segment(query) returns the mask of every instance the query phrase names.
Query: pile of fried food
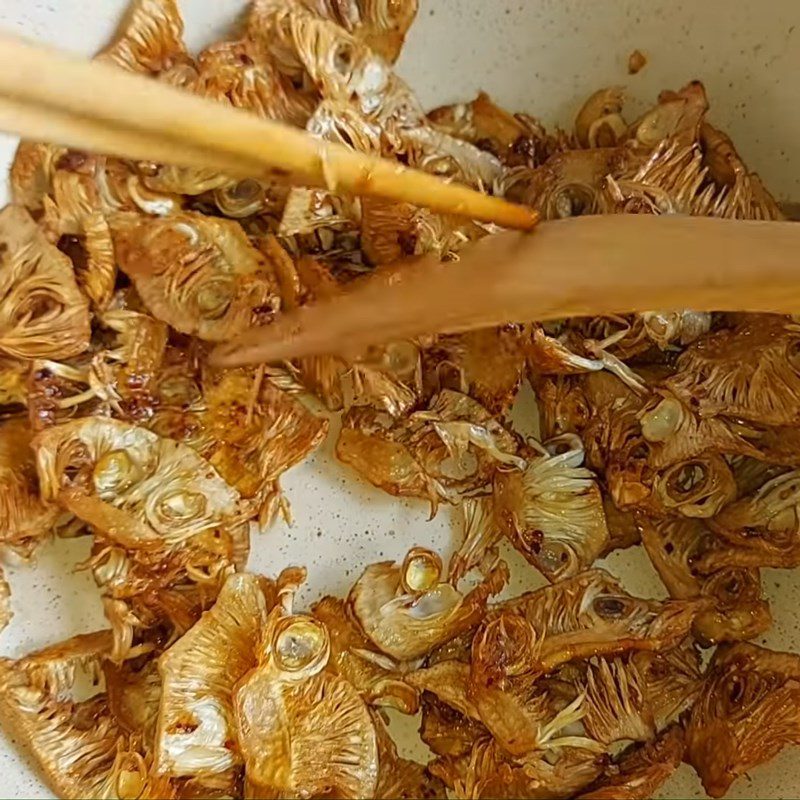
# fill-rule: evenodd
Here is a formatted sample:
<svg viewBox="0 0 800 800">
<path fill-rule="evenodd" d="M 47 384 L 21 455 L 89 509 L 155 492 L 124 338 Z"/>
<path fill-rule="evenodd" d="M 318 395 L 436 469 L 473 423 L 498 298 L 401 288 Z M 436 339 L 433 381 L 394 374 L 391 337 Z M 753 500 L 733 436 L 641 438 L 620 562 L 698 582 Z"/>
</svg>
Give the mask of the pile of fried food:
<svg viewBox="0 0 800 800">
<path fill-rule="evenodd" d="M 110 629 L 79 636 L 18 660 L 0 659 L 0 703 L 4 725 L 33 752 L 53 790 L 66 798 L 552 798 L 650 798 L 684 759 L 697 770 L 709 795 L 722 797 L 735 779 L 800 739 L 800 657 L 748 644 L 772 624 L 758 570 L 800 565 L 800 324 L 784 316 L 660 312 L 498 328 L 394 343 L 355 356 L 306 357 L 291 363 L 221 371 L 206 362 L 212 344 L 324 296 L 388 263 L 430 251 L 453 261 L 462 245 L 492 232 L 490 227 L 395 203 L 151 163 L 133 163 L 37 143 L 21 144 L 12 171 L 13 204 L 0 213 L 0 532 L 4 555 L 28 559 L 52 536 L 90 536 L 92 571 Z M 237 35 L 191 57 L 174 0 L 136 0 L 116 39 L 98 58 L 190 91 L 535 207 L 545 219 L 592 213 L 694 214 L 746 219 L 780 220 L 782 211 L 723 134 L 709 123 L 702 84 L 662 93 L 656 105 L 634 122 L 624 119 L 622 92 L 608 88 L 589 97 L 570 131 L 548 132 L 532 117 L 499 109 L 488 97 L 426 113 L 391 67 L 417 10 L 415 0 L 255 0 Z M 326 438 L 329 420 L 324 409 L 343 414 L 336 452 L 342 462 L 390 494 L 458 506 L 464 519 L 464 540 L 446 569 L 436 552 L 416 546 L 401 563 L 369 564 L 345 600 L 326 596 L 305 613 L 294 608 L 304 569 L 287 569 L 274 579 L 246 573 L 250 527 L 289 513 L 278 480 Z M 671 599 L 636 598 L 593 562 L 615 550 L 642 544 Z M 432 753 L 427 765 L 401 758 L 388 732 L 384 708 L 421 714 L 421 737 Z M 506 539 L 550 585 L 501 602 L 509 571 L 497 550 Z M 521 436 L 508 415 L 524 379 L 536 390 L 541 440 Z M 10 618 L 10 592 L 2 580 L 2 624 Z M 718 646 L 703 670 L 700 649 Z"/>
</svg>

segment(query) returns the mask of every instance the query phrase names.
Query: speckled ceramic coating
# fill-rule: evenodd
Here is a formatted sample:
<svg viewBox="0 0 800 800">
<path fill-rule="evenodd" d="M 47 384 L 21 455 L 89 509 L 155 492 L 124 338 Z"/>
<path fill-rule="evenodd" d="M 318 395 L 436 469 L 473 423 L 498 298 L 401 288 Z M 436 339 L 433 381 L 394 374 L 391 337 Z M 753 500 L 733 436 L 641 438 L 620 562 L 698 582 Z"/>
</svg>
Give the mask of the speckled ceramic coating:
<svg viewBox="0 0 800 800">
<path fill-rule="evenodd" d="M 627 85 L 633 111 L 654 99 L 661 88 L 678 88 L 692 78 L 702 78 L 710 92 L 713 121 L 732 135 L 743 156 L 781 199 L 800 200 L 800 112 L 797 81 L 800 74 L 800 3 L 796 0 L 701 0 L 421 0 L 422 8 L 398 67 L 427 106 L 469 98 L 480 88 L 490 92 L 501 105 L 567 125 L 588 93 L 605 85 Z M 401 557 L 410 546 L 424 544 L 450 555 L 456 535 L 446 509 L 430 522 L 426 503 L 398 501 L 367 485 L 334 461 L 329 447 L 287 475 L 283 483 L 294 510 L 294 526 L 280 525 L 253 539 L 251 568 L 271 575 L 293 562 L 307 565 L 310 579 L 301 599 L 306 603 L 325 593 L 343 593 L 369 561 Z M 15 656 L 104 624 L 91 576 L 73 568 L 88 555 L 88 540 L 77 540 L 46 547 L 35 567 L 8 569 L 15 618 L 0 638 L 0 655 Z M 0 0 L 0 27 L 88 54 L 108 38 L 126 0 Z M 773 604 L 776 623 L 762 643 L 775 648 L 800 650 L 800 574 L 766 570 L 764 584 Z M 787 749 L 782 756 L 734 784 L 729 798 L 796 798 L 800 785 L 800 755 Z M 243 0 L 182 0 L 191 45 L 198 46 L 224 33 L 226 24 L 244 5 Z M 26 759 L 7 738 L 0 735 L 0 798 L 51 797 Z M 614 555 L 606 565 L 635 593 L 662 597 L 665 593 L 642 550 Z M 693 771 L 684 766 L 665 789 L 663 798 L 704 797 Z M 398 719 L 392 724 L 407 752 L 425 758 L 415 737 L 416 720 Z M 512 556 L 515 593 L 541 584 L 537 574 Z M 627 75 L 627 57 L 636 47 L 648 56 L 647 66 L 636 76 Z M 0 139 L 0 169 L 4 173 L 15 143 Z M 516 412 L 528 424 L 534 410 L 524 402 Z"/>
</svg>

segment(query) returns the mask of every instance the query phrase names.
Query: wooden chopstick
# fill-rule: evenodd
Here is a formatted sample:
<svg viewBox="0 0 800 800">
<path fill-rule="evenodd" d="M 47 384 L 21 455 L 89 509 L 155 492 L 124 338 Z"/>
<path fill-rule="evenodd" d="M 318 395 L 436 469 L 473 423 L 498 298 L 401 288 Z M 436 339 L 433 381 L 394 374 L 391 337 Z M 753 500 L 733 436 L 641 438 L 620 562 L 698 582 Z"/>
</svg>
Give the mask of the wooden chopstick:
<svg viewBox="0 0 800 800">
<path fill-rule="evenodd" d="M 338 144 L 321 141 L 307 132 L 194 96 L 176 88 L 97 62 L 91 62 L 9 36 L 0 34 L 0 129 L 28 138 L 133 159 L 220 170 L 236 177 L 281 177 L 305 184 L 361 195 L 373 195 L 516 229 L 529 230 L 537 223 L 536 212 L 390 161 L 358 153 Z"/>
<path fill-rule="evenodd" d="M 443 264 L 431 255 L 378 271 L 338 297 L 282 315 L 269 326 L 252 330 L 212 352 L 211 361 L 220 366 L 235 366 L 324 353 L 357 353 L 367 345 L 414 337 L 424 333 L 455 332 L 505 323 L 652 310 L 729 310 L 794 313 L 800 308 L 800 223 L 739 221 L 677 216 L 606 215 L 542 223 L 533 236 L 511 232 L 489 236 L 460 250 L 458 261 Z"/>
</svg>

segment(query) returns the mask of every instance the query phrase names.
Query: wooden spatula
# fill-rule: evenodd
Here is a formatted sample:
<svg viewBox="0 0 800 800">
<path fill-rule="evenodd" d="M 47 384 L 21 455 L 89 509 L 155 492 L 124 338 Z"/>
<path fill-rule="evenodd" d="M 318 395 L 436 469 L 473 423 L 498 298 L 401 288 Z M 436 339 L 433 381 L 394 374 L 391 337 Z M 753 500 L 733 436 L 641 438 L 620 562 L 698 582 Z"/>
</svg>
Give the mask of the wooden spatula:
<svg viewBox="0 0 800 800">
<path fill-rule="evenodd" d="M 463 248 L 458 261 L 443 264 L 428 256 L 386 268 L 359 282 L 341 296 L 283 315 L 271 326 L 255 329 L 214 351 L 212 358 L 218 365 L 230 366 L 265 362 L 312 354 L 358 352 L 363 346 L 435 332 L 454 332 L 502 323 L 649 310 L 737 310 L 791 313 L 800 310 L 800 224 L 789 222 L 748 222 L 673 216 L 613 215 L 585 217 L 540 224 L 534 233 L 500 233 Z"/>
</svg>

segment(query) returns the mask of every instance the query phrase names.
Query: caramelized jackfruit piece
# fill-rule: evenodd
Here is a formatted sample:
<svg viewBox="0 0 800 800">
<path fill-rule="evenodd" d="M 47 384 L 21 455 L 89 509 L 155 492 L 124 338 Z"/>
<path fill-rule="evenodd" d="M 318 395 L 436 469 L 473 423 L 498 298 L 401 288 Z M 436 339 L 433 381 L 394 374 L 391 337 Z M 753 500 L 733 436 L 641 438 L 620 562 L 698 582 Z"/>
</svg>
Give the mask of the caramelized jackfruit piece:
<svg viewBox="0 0 800 800">
<path fill-rule="evenodd" d="M 234 690 L 234 706 L 240 749 L 244 758 L 250 796 L 270 797 L 331 795 L 346 798 L 372 797 L 378 781 L 378 749 L 375 730 L 368 709 L 354 687 L 345 679 L 326 670 L 330 652 L 328 630 L 317 620 L 278 607 L 271 613 L 259 653 L 259 665 L 240 681 Z"/>
<path fill-rule="evenodd" d="M 382 718 L 377 712 L 373 712 L 372 717 L 376 735 L 379 760 L 378 780 L 374 796 L 375 800 L 430 800 L 447 797 L 446 789 L 442 781 L 430 774 L 425 765 L 398 756 L 397 749 Z"/>
<path fill-rule="evenodd" d="M 590 662 L 587 668 L 585 688 L 586 693 L 585 714 L 582 721 L 588 735 L 601 743 L 608 744 L 621 740 L 648 741 L 654 737 L 656 731 L 653 710 L 649 705 L 645 684 L 645 678 L 637 668 L 634 662 L 627 662 L 621 658 L 611 660 L 600 658 L 595 662 Z"/>
<path fill-rule="evenodd" d="M 428 118 L 437 128 L 450 135 L 459 138 L 490 152 L 505 163 L 513 158 L 514 151 L 530 134 L 530 128 L 517 116 L 511 114 L 495 104 L 486 92 L 479 92 L 475 100 L 468 103 L 459 103 L 434 109 L 428 113 Z"/>
<path fill-rule="evenodd" d="M 234 221 L 208 217 L 198 213 L 185 212 L 161 218 L 146 218 L 129 215 L 117 215 L 111 222 L 120 268 L 131 278 L 144 304 L 154 316 L 180 331 L 210 341 L 228 339 L 252 326 L 268 322 L 279 307 L 276 277 L 266 258 L 250 244 L 241 227 Z"/>
<path fill-rule="evenodd" d="M 422 720 L 420 728 L 421 739 L 436 755 L 457 757 L 469 753 L 477 740 L 488 736 L 488 731 L 481 723 L 463 715 L 447 704 L 439 700 L 434 694 L 425 692 L 421 698 Z"/>
<path fill-rule="evenodd" d="M 565 694 L 545 681 L 536 681 L 537 675 L 531 673 L 533 642 L 530 626 L 520 617 L 501 614 L 480 627 L 473 640 L 466 696 L 478 713 L 478 719 L 486 726 L 505 753 L 518 758 L 540 751 L 579 747 L 583 749 L 599 751 L 603 748 L 598 742 L 585 736 L 569 734 L 586 714 L 586 694 L 574 690 Z"/>
<path fill-rule="evenodd" d="M 374 646 L 361 630 L 356 621 L 351 618 L 343 601 L 333 597 L 326 597 L 312 606 L 312 614 L 328 628 L 331 642 L 331 657 L 330 666 L 358 690 L 368 704 L 393 707 L 405 713 L 416 713 L 419 701 L 418 692 L 406 682 L 398 664 L 379 651 L 375 651 Z"/>
<path fill-rule="evenodd" d="M 621 114 L 624 103 L 624 93 L 621 87 L 609 87 L 597 91 L 589 97 L 579 111 L 575 121 L 575 135 L 581 147 L 587 148 L 608 147 L 614 147 L 625 134 L 627 126 Z"/>
<path fill-rule="evenodd" d="M 729 137 L 705 121 L 700 129 L 700 136 L 704 163 L 716 184 L 729 190 L 726 196 L 727 206 L 738 219 L 782 220 L 784 216 L 778 204 L 765 187 L 758 176 L 747 169 Z"/>
<path fill-rule="evenodd" d="M 20 410 L 21 411 L 27 403 L 27 389 L 26 384 L 31 365 L 25 360 L 7 357 L 0 355 L 0 416 Z"/>
<path fill-rule="evenodd" d="M 57 242 L 59 247 L 72 261 L 78 285 L 96 308 L 103 310 L 110 304 L 114 290 L 116 275 L 116 261 L 111 233 L 105 214 L 105 203 L 98 184 L 99 164 L 94 169 L 78 172 L 66 169 L 58 169 L 52 177 L 51 194 L 44 199 L 44 214 L 41 224 L 51 240 Z"/>
<path fill-rule="evenodd" d="M 653 742 L 640 745 L 634 745 L 624 751 L 615 763 L 606 768 L 606 773 L 578 796 L 578 800 L 648 800 L 657 794 L 661 787 L 681 764 L 685 748 L 683 728 L 676 725 L 668 729 Z"/>
<path fill-rule="evenodd" d="M 703 83 L 694 80 L 677 92 L 666 90 L 659 94 L 658 103 L 630 126 L 626 137 L 639 149 L 648 151 L 666 139 L 671 138 L 685 145 L 696 143 L 699 139 L 701 126 L 709 106 Z"/>
<path fill-rule="evenodd" d="M 256 651 L 262 629 L 266 623 L 268 609 L 260 578 L 247 574 L 231 575 L 222 588 L 214 606 L 160 658 L 159 671 L 163 682 L 155 752 L 155 768 L 159 773 L 175 777 L 199 777 L 227 772 L 239 762 L 238 753 L 229 744 L 236 739 L 232 695 L 235 684 L 257 664 Z"/>
<path fill-rule="evenodd" d="M 695 413 L 680 400 L 668 391 L 658 390 L 642 408 L 638 415 L 643 437 L 648 443 L 648 459 L 653 468 L 658 469 L 701 456 L 710 451 L 728 455 L 757 457 L 760 452 L 752 436 L 742 436 L 742 431 L 749 433 L 741 423 L 737 426 L 722 417 L 703 417 Z"/>
<path fill-rule="evenodd" d="M 423 381 L 427 393 L 436 394 L 443 389 L 453 389 L 470 395 L 494 415 L 504 414 L 511 407 L 522 380 L 525 368 L 525 355 L 528 339 L 527 332 L 516 326 L 507 326 L 499 328 L 489 328 L 456 335 L 438 337 L 431 347 L 425 349 L 423 353 Z"/>
<path fill-rule="evenodd" d="M 174 547 L 201 533 L 218 530 L 233 531 L 243 525 L 244 513 L 238 493 L 224 482 L 211 466 L 185 445 L 159 437 L 149 431 L 108 419 L 86 418 L 45 430 L 34 440 L 42 498 L 58 501 L 82 519 L 98 529 L 111 540 L 130 548 Z"/>
<path fill-rule="evenodd" d="M 512 800 L 518 798 L 533 800 L 564 800 L 573 796 L 599 776 L 603 768 L 603 758 L 596 753 L 575 748 L 566 748 L 555 754 L 536 753 L 527 758 L 514 760 L 505 755 L 499 745 L 492 740 L 483 739 L 476 743 L 469 754 L 458 757 L 441 757 L 430 765 L 431 772 L 442 779 L 454 792 L 455 796 L 472 800 Z"/>
<path fill-rule="evenodd" d="M 308 93 L 295 88 L 287 78 L 277 68 L 262 42 L 256 39 L 246 38 L 239 40 L 214 44 L 199 54 L 197 61 L 197 82 L 192 88 L 196 94 L 253 112 L 265 118 L 283 121 L 296 126 L 304 126 L 315 109 L 314 98 Z"/>
<path fill-rule="evenodd" d="M 774 757 L 787 745 L 800 743 L 800 656 L 766 650 L 751 644 L 740 643 L 719 648 L 712 660 L 701 694 L 692 711 L 686 734 L 686 760 L 697 770 L 707 793 L 713 797 L 722 797 L 738 777 Z"/>
<path fill-rule="evenodd" d="M 97 686 L 101 661 L 111 646 L 111 634 L 103 632 L 81 635 L 18 660 L 0 659 L 0 700 L 4 713 L 4 721 L 11 731 L 33 754 L 54 794 L 66 798 L 106 797 L 119 798 L 128 796 L 124 791 L 125 785 L 138 777 L 144 785 L 147 775 L 129 775 L 119 757 L 121 751 L 128 750 L 127 739 L 110 712 L 105 694 L 95 694 L 87 699 L 80 699 L 80 677 Z M 136 797 L 170 796 L 138 793 Z"/>
<path fill-rule="evenodd" d="M 98 55 L 99 60 L 108 61 L 129 71 L 157 74 L 168 70 L 177 64 L 189 59 L 183 40 L 184 26 L 176 0 L 133 0 L 111 44 Z"/>
<path fill-rule="evenodd" d="M 769 628 L 772 620 L 767 601 L 763 599 L 760 576 L 757 569 L 740 568 L 733 566 L 723 567 L 709 575 L 702 575 L 697 568 L 707 555 L 712 560 L 717 551 L 714 534 L 699 520 L 681 519 L 655 519 L 642 517 L 640 521 L 643 545 L 672 598 L 684 600 L 706 597 L 713 603 L 712 607 L 699 613 L 694 623 L 694 633 L 700 640 L 709 644 L 753 638 Z"/>
<path fill-rule="evenodd" d="M 77 287 L 69 259 L 50 244 L 27 212 L 21 206 L 7 206 L 0 214 L 0 353 L 21 358 L 68 358 L 84 351 L 89 346 L 90 324 L 88 304 Z"/>
<path fill-rule="evenodd" d="M 630 660 L 644 680 L 644 689 L 648 705 L 652 709 L 656 730 L 660 732 L 680 719 L 683 713 L 692 707 L 702 687 L 703 678 L 699 651 L 692 638 L 688 637 L 674 648 L 661 651 L 638 651 L 631 656 Z"/>
<path fill-rule="evenodd" d="M 705 572 L 732 567 L 761 567 L 791 568 L 800 565 L 800 472 L 793 470 L 768 481 L 753 493 L 727 505 L 709 524 L 722 541 L 698 559 L 697 568 Z"/>
<path fill-rule="evenodd" d="M 583 466 L 583 446 L 577 436 L 568 436 L 546 443 L 546 454 L 531 458 L 525 471 L 498 471 L 494 483 L 494 512 L 497 524 L 519 551 L 551 581 L 572 576 L 590 567 L 608 545 L 609 539 L 601 494 L 595 475 Z"/>
<path fill-rule="evenodd" d="M 515 436 L 473 399 L 457 392 L 444 390 L 432 400 L 428 410 L 416 412 L 406 419 L 393 420 L 370 409 L 353 409 L 346 414 L 336 449 L 337 458 L 354 468 L 375 485 L 394 495 L 429 498 L 434 506 L 439 499 L 454 501 L 459 494 L 484 487 L 490 482 L 493 473 L 501 464 L 523 469 L 526 461 L 516 454 L 519 446 Z"/>
<path fill-rule="evenodd" d="M 666 381 L 667 387 L 702 416 L 726 415 L 765 425 L 797 425 L 800 420 L 800 366 L 797 362 L 797 354 L 800 350 L 800 328 L 780 316 L 752 315 L 735 328 L 726 328 L 709 334 L 688 347 L 677 359 L 677 373 Z"/>
<path fill-rule="evenodd" d="M 302 461 L 322 443 L 328 431 L 328 420 L 315 415 L 294 397 L 280 390 L 265 378 L 263 369 L 239 369 L 223 371 L 207 370 L 202 382 L 203 394 L 201 410 L 187 413 L 180 409 L 173 426 L 171 412 L 156 415 L 156 426 L 159 431 L 184 440 L 215 468 L 226 482 L 239 491 L 243 498 L 251 501 L 263 527 L 270 523 L 282 501 L 279 482 L 281 474 Z"/>
<path fill-rule="evenodd" d="M 24 559 L 30 558 L 39 546 L 51 535 L 62 513 L 57 506 L 40 498 L 34 455 L 31 445 L 32 433 L 25 419 L 12 419 L 0 423 L 0 548 L 11 552 Z"/>
<path fill-rule="evenodd" d="M 351 590 L 348 599 L 348 607 L 369 639 L 383 652 L 400 661 L 407 661 L 422 656 L 478 623 L 485 612 L 488 599 L 502 590 L 508 578 L 508 570 L 503 562 L 493 569 L 482 583 L 466 594 L 459 591 L 453 583 L 443 580 L 441 559 L 430 550 L 415 547 L 407 555 L 402 565 L 387 561 L 368 566 Z"/>
<path fill-rule="evenodd" d="M 118 664 L 106 659 L 102 665 L 109 708 L 122 730 L 132 736 L 139 737 L 148 751 L 152 752 L 157 726 L 162 689 L 162 684 L 158 669 L 158 660 L 149 654 L 141 657 Z"/>
<path fill-rule="evenodd" d="M 391 70 L 388 64 L 362 41 L 329 19 L 318 16 L 299 3 L 285 4 L 267 0 L 254 3 L 249 19 L 248 34 L 257 41 L 264 41 L 280 69 L 300 84 L 305 75 L 325 99 L 351 102 L 362 114 L 381 122 L 393 120 L 422 121 L 424 113 L 408 88 Z"/>
<path fill-rule="evenodd" d="M 485 574 L 499 558 L 497 546 L 504 534 L 497 522 L 494 510 L 494 502 L 492 496 L 479 496 L 464 499 L 460 506 L 462 512 L 464 537 L 463 541 L 452 557 L 449 566 L 451 580 L 457 581 L 473 569 L 478 568 Z"/>
<path fill-rule="evenodd" d="M 518 174 L 514 185 L 508 188 L 506 194 L 510 199 L 530 205 L 548 220 L 600 213 L 604 211 L 605 199 L 602 190 L 605 176 L 618 170 L 622 152 L 616 148 L 597 148 L 589 150 L 571 150 L 554 154 L 541 167 Z"/>
<path fill-rule="evenodd" d="M 11 195 L 14 203 L 25 207 L 30 213 L 42 213 L 45 197 L 51 193 L 53 176 L 57 168 L 56 165 L 64 153 L 64 149 L 57 146 L 38 142 L 22 141 L 18 147 L 12 164 L 9 178 Z"/>
<path fill-rule="evenodd" d="M 721 456 L 713 453 L 708 453 L 703 456 L 683 461 L 661 470 L 654 476 L 652 500 L 655 508 L 665 513 L 678 513 L 691 518 L 711 518 L 736 497 L 735 481 L 727 463 Z"/>
<path fill-rule="evenodd" d="M 395 62 L 400 53 L 405 36 L 416 16 L 418 8 L 418 0 L 347 0 L 343 2 L 327 0 L 299 0 L 308 10 L 325 19 L 329 19 L 345 29 L 366 44 L 370 49 L 390 63 Z M 254 5 L 258 8 L 258 2 Z"/>
<path fill-rule="evenodd" d="M 625 593 L 618 582 L 603 570 L 595 569 L 508 601 L 489 613 L 489 618 L 500 614 L 520 617 L 530 629 L 531 650 L 527 663 L 527 670 L 532 673 L 547 673 L 570 660 L 637 650 L 662 650 L 672 648 L 685 638 L 695 617 L 706 606 L 706 601 L 656 601 L 637 598 Z"/>
</svg>

